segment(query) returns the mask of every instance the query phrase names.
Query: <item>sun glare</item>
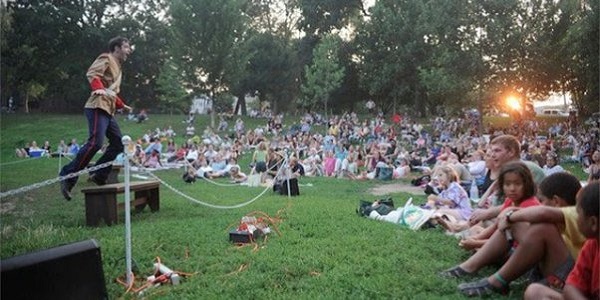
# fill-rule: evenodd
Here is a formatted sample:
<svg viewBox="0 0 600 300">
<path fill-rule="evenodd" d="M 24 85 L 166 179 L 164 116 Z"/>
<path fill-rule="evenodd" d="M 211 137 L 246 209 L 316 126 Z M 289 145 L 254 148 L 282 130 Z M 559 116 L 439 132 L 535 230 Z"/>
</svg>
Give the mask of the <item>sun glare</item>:
<svg viewBox="0 0 600 300">
<path fill-rule="evenodd" d="M 520 101 L 517 97 L 513 96 L 509 96 L 506 100 L 506 102 L 507 106 L 514 110 L 521 110 L 521 106 Z"/>
</svg>

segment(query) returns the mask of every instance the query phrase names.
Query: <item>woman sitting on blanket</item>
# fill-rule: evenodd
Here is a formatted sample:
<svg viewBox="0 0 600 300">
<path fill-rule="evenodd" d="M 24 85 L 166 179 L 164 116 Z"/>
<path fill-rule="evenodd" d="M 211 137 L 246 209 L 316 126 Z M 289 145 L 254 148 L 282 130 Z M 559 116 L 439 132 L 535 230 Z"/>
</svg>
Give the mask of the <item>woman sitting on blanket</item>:
<svg viewBox="0 0 600 300">
<path fill-rule="evenodd" d="M 449 165 L 439 167 L 435 174 L 439 185 L 437 189 L 442 190 L 438 195 L 428 195 L 426 207 L 437 209 L 435 214 L 441 217 L 446 216 L 447 220 L 451 220 L 453 222 L 466 222 L 471 217 L 472 209 L 467 192 L 461 186 L 458 181 L 458 176 L 454 169 Z"/>
<path fill-rule="evenodd" d="M 240 167 L 236 165 L 234 166 L 232 166 L 230 170 L 230 176 L 231 180 L 235 183 L 242 183 L 246 182 L 248 178 L 246 174 L 240 171 Z"/>
</svg>

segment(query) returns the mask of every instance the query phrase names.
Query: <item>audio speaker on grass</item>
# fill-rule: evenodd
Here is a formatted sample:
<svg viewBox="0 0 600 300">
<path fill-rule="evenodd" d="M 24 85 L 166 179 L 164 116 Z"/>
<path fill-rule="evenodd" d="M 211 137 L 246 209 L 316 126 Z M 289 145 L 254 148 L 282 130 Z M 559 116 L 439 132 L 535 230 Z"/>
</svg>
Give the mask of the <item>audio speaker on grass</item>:
<svg viewBox="0 0 600 300">
<path fill-rule="evenodd" d="M 107 299 L 108 297 L 105 284 L 101 258 L 101 251 L 96 241 L 91 239 L 83 241 L 30 253 L 5 259 L 0 261 L 0 298 L 4 300 L 21 299 Z"/>
</svg>

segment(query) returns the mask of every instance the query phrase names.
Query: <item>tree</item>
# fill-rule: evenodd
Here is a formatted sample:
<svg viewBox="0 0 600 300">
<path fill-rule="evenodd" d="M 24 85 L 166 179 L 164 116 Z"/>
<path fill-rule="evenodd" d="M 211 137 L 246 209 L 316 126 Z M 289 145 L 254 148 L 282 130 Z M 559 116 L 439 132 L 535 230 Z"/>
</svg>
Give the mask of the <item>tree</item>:
<svg viewBox="0 0 600 300">
<path fill-rule="evenodd" d="M 352 19 L 361 13 L 365 13 L 363 4 L 361 0 L 298 0 L 303 19 L 300 24 L 300 28 L 309 36 L 325 36 L 334 30 L 339 30 L 346 27 Z"/>
<path fill-rule="evenodd" d="M 418 102 L 421 109 L 427 102 L 426 95 L 418 77 L 418 64 L 425 59 L 425 46 L 423 38 L 415 27 L 419 20 L 421 2 L 409 0 L 396 1 L 392 0 L 381 0 L 371 10 L 371 19 L 360 26 L 356 41 L 357 51 L 355 60 L 360 71 L 360 84 L 371 96 L 384 113 L 389 111 L 397 104 L 413 105 Z"/>
<path fill-rule="evenodd" d="M 245 20 L 242 13 L 242 1 L 236 0 L 215 1 L 209 0 L 177 0 L 172 2 L 170 8 L 171 22 L 175 38 L 173 42 L 172 52 L 176 60 L 181 61 L 181 66 L 183 73 L 186 87 L 196 93 L 208 93 L 215 102 L 219 99 L 218 94 L 228 91 L 229 85 L 227 79 L 240 68 L 240 61 L 235 50 L 243 40 Z M 211 114 L 211 125 L 215 126 L 215 110 Z"/>
<path fill-rule="evenodd" d="M 24 105 L 25 109 L 25 113 L 29 113 L 30 112 L 30 108 L 31 98 L 37 99 L 46 91 L 47 87 L 39 83 L 31 81 L 27 84 L 26 91 L 25 101 Z"/>
<path fill-rule="evenodd" d="M 299 74 L 296 56 L 292 46 L 288 45 L 288 41 L 282 37 L 267 32 L 263 33 L 251 32 L 242 49 L 247 55 L 247 62 L 245 65 L 244 78 L 239 81 L 245 92 L 253 94 L 258 91 L 261 101 L 270 101 L 272 104 L 272 109 L 277 112 L 279 110 L 287 107 L 290 103 L 296 88 L 297 80 Z"/>
<path fill-rule="evenodd" d="M 158 95 L 161 105 L 166 106 L 172 115 L 174 109 L 181 112 L 186 113 L 185 109 L 187 109 L 189 97 L 182 85 L 183 81 L 181 78 L 179 68 L 171 61 L 166 61 L 161 69 L 160 74 L 157 80 L 157 89 Z"/>
<path fill-rule="evenodd" d="M 424 60 L 420 62 L 417 68 L 419 81 L 426 93 L 429 103 L 450 108 L 462 108 L 466 105 L 474 103 L 474 99 L 468 99 L 469 92 L 473 90 L 476 83 L 475 76 L 481 68 L 481 55 L 473 45 L 474 31 L 470 26 L 470 19 L 471 4 L 468 0 L 446 0 L 444 1 L 425 1 L 418 22 L 415 27 L 424 37 L 424 49 L 423 54 Z"/>
<path fill-rule="evenodd" d="M 124 97 L 130 104 L 143 101 L 152 105 L 157 74 L 162 62 L 164 46 L 160 44 L 166 41 L 159 36 L 164 36 L 165 23 L 158 21 L 156 16 L 161 8 L 161 0 L 113 1 L 94 0 L 90 1 L 8 1 L 7 13 L 13 21 L 11 27 L 3 37 L 1 68 L 3 89 L 2 97 L 8 97 L 7 93 L 26 96 L 28 87 L 32 84 L 39 84 L 47 88 L 39 95 L 40 108 L 44 110 L 81 111 L 82 99 L 89 97 L 89 85 L 85 76 L 86 71 L 94 57 L 100 53 L 108 51 L 107 41 L 117 34 L 125 35 L 131 39 L 137 50 L 127 63 L 123 83 Z"/>
<path fill-rule="evenodd" d="M 78 94 L 78 88 L 70 90 L 71 85 L 76 79 L 72 70 L 79 67 L 82 63 L 79 59 L 81 55 L 80 47 L 86 42 L 81 37 L 80 9 L 80 4 L 69 2 L 60 2 L 56 4 L 24 1 L 8 2 L 7 13 L 12 21 L 12 25 L 3 37 L 2 58 L 1 63 L 3 87 L 2 91 L 3 97 L 7 97 L 7 93 L 25 96 L 20 98 L 28 99 L 28 95 L 36 94 L 36 98 L 44 102 L 49 102 L 46 107 L 58 106 L 50 101 L 43 101 L 57 95 L 68 98 Z"/>
<path fill-rule="evenodd" d="M 564 45 L 568 50 L 565 52 L 572 58 L 571 62 L 573 75 L 572 79 L 568 82 L 568 86 L 567 90 L 571 92 L 575 105 L 583 115 L 587 115 L 591 113 L 600 111 L 600 73 L 597 71 L 600 70 L 599 59 L 600 61 L 600 3 L 597 1 L 581 1 L 581 6 L 577 7 L 575 14 L 575 22 L 569 29 L 564 38 Z"/>
<path fill-rule="evenodd" d="M 253 1 L 248 1 L 246 5 L 245 13 L 249 16 L 250 20 L 249 25 L 252 31 L 259 33 L 265 33 L 281 37 L 290 42 L 298 32 L 297 31 L 301 17 L 300 11 L 298 5 L 299 0 L 255 0 Z"/>
<path fill-rule="evenodd" d="M 340 44 L 339 37 L 332 35 L 328 35 L 318 44 L 314 51 L 313 62 L 310 66 L 305 66 L 305 73 L 306 79 L 301 88 L 303 94 L 303 98 L 298 104 L 302 106 L 309 111 L 311 111 L 322 105 L 327 116 L 328 110 L 328 102 L 331 94 L 335 89 L 339 88 L 344 76 L 344 67 L 340 65 L 338 54 L 339 44 Z"/>
</svg>

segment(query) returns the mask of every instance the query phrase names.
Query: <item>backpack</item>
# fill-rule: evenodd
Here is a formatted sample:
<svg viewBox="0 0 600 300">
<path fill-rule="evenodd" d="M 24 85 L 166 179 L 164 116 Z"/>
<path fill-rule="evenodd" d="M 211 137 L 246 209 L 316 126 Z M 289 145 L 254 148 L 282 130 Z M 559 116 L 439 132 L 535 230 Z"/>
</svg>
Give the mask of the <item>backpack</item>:
<svg viewBox="0 0 600 300">
<path fill-rule="evenodd" d="M 196 181 L 196 177 L 195 176 L 190 174 L 186 172 L 185 172 L 182 177 L 183 181 L 187 183 L 194 183 Z"/>
<path fill-rule="evenodd" d="M 410 181 L 413 186 L 420 186 L 427 183 L 431 181 L 431 179 L 430 175 L 423 175 L 423 176 L 416 178 Z"/>
</svg>

